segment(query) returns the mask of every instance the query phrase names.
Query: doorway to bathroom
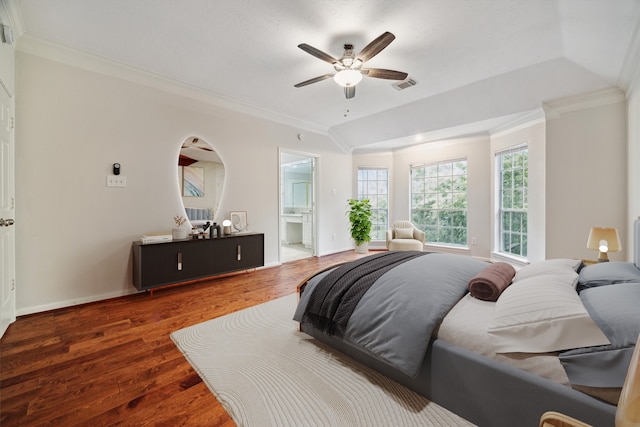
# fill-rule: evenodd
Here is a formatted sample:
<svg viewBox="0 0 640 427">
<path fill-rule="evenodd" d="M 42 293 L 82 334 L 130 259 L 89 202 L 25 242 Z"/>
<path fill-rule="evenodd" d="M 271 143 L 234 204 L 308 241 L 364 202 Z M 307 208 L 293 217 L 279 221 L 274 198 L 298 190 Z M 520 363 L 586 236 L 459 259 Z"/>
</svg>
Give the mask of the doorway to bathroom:
<svg viewBox="0 0 640 427">
<path fill-rule="evenodd" d="M 279 206 L 280 228 L 279 233 L 280 259 L 283 263 L 316 255 L 316 171 L 317 157 L 306 153 L 280 150 L 280 199 Z"/>
</svg>

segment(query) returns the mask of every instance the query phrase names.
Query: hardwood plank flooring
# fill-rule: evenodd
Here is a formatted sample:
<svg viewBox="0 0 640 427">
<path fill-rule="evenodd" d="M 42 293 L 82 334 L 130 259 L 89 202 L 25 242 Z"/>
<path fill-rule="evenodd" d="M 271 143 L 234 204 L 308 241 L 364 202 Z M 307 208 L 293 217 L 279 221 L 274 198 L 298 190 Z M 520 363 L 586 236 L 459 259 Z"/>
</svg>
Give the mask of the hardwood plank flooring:
<svg viewBox="0 0 640 427">
<path fill-rule="evenodd" d="M 332 264 L 354 259 L 363 256 L 349 251 L 323 257 L 298 260 L 275 267 L 158 290 L 150 297 L 148 293 L 140 293 L 119 298 L 20 317 L 9 328 L 0 342 L 0 423 L 3 427 L 52 425 L 61 426 L 120 426 L 155 425 L 234 426 L 233 422 L 170 339 L 169 334 L 176 330 L 293 293 L 300 281 L 310 273 Z"/>
</svg>

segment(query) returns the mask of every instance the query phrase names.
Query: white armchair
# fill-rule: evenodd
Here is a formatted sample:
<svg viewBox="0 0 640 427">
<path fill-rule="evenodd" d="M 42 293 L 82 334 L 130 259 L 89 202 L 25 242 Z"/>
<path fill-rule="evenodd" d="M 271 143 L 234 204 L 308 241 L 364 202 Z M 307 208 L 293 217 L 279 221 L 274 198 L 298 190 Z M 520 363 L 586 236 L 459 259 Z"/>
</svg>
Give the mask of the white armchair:
<svg viewBox="0 0 640 427">
<path fill-rule="evenodd" d="M 409 221 L 404 220 L 394 221 L 391 229 L 387 230 L 386 237 L 386 246 L 388 250 L 396 250 L 407 251 L 411 250 L 422 251 L 425 243 L 425 233 L 417 228 Z"/>
</svg>

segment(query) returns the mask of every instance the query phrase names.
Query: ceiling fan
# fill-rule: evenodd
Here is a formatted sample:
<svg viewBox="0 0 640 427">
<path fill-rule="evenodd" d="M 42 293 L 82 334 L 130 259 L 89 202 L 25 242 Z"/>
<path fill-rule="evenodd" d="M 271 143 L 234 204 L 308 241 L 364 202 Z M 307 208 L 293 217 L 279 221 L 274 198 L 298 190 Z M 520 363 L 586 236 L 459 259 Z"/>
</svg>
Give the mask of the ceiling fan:
<svg viewBox="0 0 640 427">
<path fill-rule="evenodd" d="M 183 150 L 185 148 L 195 148 L 207 151 L 213 151 L 213 149 L 205 142 L 201 142 L 200 143 L 199 138 L 194 138 L 190 141 L 185 141 L 182 146 Z"/>
<path fill-rule="evenodd" d="M 393 80 L 406 80 L 408 73 L 393 70 L 373 68 L 362 68 L 364 63 L 379 53 L 391 43 L 396 38 L 391 32 L 385 32 L 367 45 L 355 56 L 352 44 L 345 44 L 343 57 L 337 59 L 307 44 L 299 44 L 298 47 L 308 53 L 333 65 L 335 72 L 313 78 L 294 85 L 294 87 L 301 87 L 333 77 L 338 84 L 344 87 L 345 96 L 348 99 L 355 97 L 355 87 L 362 79 L 364 75 L 369 77 Z"/>
</svg>

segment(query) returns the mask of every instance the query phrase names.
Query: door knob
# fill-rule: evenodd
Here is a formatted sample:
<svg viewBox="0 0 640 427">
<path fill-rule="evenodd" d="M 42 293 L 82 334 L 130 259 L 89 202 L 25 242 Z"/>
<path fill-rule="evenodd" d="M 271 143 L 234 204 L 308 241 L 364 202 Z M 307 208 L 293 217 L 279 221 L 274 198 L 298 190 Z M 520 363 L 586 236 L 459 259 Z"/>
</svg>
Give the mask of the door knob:
<svg viewBox="0 0 640 427">
<path fill-rule="evenodd" d="M 14 219 L 8 219 L 0 218 L 0 226 L 10 226 L 14 224 Z"/>
</svg>

